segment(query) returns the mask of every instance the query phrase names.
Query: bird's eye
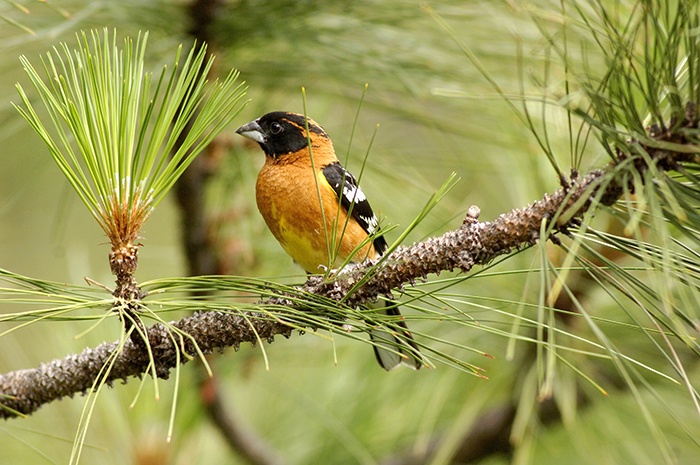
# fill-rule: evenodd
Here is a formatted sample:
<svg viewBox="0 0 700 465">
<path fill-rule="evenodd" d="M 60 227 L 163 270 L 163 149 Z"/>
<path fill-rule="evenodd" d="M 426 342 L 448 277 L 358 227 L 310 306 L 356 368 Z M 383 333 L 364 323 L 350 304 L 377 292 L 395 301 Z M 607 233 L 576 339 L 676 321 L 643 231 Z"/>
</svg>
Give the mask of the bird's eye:
<svg viewBox="0 0 700 465">
<path fill-rule="evenodd" d="M 273 122 L 270 126 L 270 130 L 272 134 L 279 134 L 283 129 L 282 125 L 276 122 Z"/>
</svg>

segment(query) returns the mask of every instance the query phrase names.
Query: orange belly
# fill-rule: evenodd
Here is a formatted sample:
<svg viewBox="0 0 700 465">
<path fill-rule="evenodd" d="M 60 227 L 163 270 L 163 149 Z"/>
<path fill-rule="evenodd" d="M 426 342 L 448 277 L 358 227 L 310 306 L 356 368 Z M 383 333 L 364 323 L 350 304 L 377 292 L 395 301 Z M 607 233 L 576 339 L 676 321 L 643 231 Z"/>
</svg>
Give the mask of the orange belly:
<svg viewBox="0 0 700 465">
<path fill-rule="evenodd" d="M 289 165 L 278 165 L 266 163 L 261 170 L 256 183 L 256 197 L 258 208 L 270 230 L 286 252 L 309 273 L 322 273 L 325 268 L 338 268 L 352 255 L 351 262 L 361 262 L 368 258 L 375 258 L 376 254 L 372 242 L 366 243 L 360 250 L 355 251 L 367 237 L 366 233 L 354 219 L 348 217 L 341 205 L 338 215 L 339 200 L 319 170 L 317 179 L 321 193 L 320 201 L 311 167 L 296 167 Z"/>
</svg>

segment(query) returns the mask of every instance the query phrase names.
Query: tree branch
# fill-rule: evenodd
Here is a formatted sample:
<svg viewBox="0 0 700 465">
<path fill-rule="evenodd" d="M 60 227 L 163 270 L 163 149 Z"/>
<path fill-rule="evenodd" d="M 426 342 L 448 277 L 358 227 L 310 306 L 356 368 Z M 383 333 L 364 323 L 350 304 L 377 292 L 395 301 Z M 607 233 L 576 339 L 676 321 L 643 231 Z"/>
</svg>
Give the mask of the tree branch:
<svg viewBox="0 0 700 465">
<path fill-rule="evenodd" d="M 211 420 L 221 433 L 224 439 L 237 454 L 251 464 L 284 465 L 285 461 L 269 444 L 232 411 L 231 407 L 225 403 L 220 394 L 220 389 L 217 385 L 215 378 L 208 377 L 202 382 L 200 391 L 202 402 L 210 416 Z"/>
<path fill-rule="evenodd" d="M 407 283 L 413 284 L 416 279 L 426 277 L 430 274 L 457 269 L 467 273 L 474 265 L 487 264 L 497 257 L 527 245 L 533 244 L 539 239 L 542 222 L 556 220 L 553 231 L 566 231 L 573 221 L 582 217 L 596 195 L 597 190 L 606 180 L 606 171 L 595 170 L 565 189 L 560 189 L 553 194 L 545 194 L 544 198 L 523 209 L 517 209 L 502 215 L 492 222 L 477 222 L 478 208 L 472 207 L 462 226 L 458 229 L 410 246 L 402 246 L 385 258 L 381 266 L 361 288 L 353 289 L 357 282 L 367 274 L 371 265 L 376 263 L 371 261 L 346 267 L 337 280 L 325 281 L 319 276 L 311 277 L 303 287 L 303 291 L 341 301 L 352 307 L 375 299 L 380 295 L 390 295 L 393 289 L 400 289 Z M 623 190 L 614 182 L 605 186 L 600 196 L 600 203 L 611 206 L 620 196 Z M 281 299 L 280 304 L 291 306 L 291 302 Z"/>
<path fill-rule="evenodd" d="M 211 232 L 211 221 L 206 214 L 205 201 L 206 186 L 216 168 L 217 163 L 222 157 L 216 155 L 222 152 L 222 138 L 218 135 L 206 148 L 203 154 L 197 157 L 182 174 L 174 186 L 177 200 L 182 216 L 181 224 L 183 244 L 190 276 L 226 274 L 225 268 Z M 280 465 L 284 464 L 280 454 L 239 417 L 235 413 L 226 403 L 215 378 L 208 376 L 203 363 L 197 366 L 202 376 L 199 388 L 202 405 L 212 423 L 219 431 L 231 450 L 250 465 Z M 212 27 L 224 2 L 220 0 L 193 0 L 190 5 L 189 12 L 192 22 L 189 32 L 199 46 L 208 44 L 207 54 L 214 54 L 215 39 Z M 190 119 L 186 128 L 173 149 L 173 153 L 181 146 L 190 130 L 193 119 Z M 217 73 L 211 68 L 208 76 L 213 79 Z"/>
<path fill-rule="evenodd" d="M 355 284 L 370 271 L 373 262 L 351 266 L 331 282 L 311 276 L 301 290 L 356 306 L 430 274 L 457 268 L 465 272 L 475 265 L 486 264 L 498 256 L 538 240 L 543 221 L 559 218 L 555 230 L 563 230 L 590 207 L 591 200 L 606 177 L 604 171 L 597 170 L 576 181 L 568 188 L 560 190 L 525 208 L 502 215 L 493 222 L 477 222 L 478 209 L 472 208 L 462 227 L 436 238 L 397 249 L 369 278 L 366 284 L 349 293 Z M 258 314 L 231 314 L 210 311 L 197 313 L 171 324 L 172 328 L 192 337 L 182 339 L 166 325 L 156 324 L 147 330 L 157 377 L 166 378 L 178 359 L 178 351 L 183 351 L 191 357 L 197 357 L 196 345 L 205 355 L 229 347 L 237 348 L 244 342 L 256 343 L 259 339 L 270 342 L 279 334 L 289 337 L 293 329 L 272 317 L 262 317 Z M 8 418 L 32 413 L 45 403 L 91 389 L 103 367 L 118 348 L 118 343 L 106 343 L 94 348 L 85 349 L 81 354 L 43 364 L 39 368 L 17 371 L 0 376 L 0 417 Z M 150 357 L 143 345 L 128 339 L 103 381 L 111 385 L 113 381 L 149 373 Z M 615 183 L 606 186 L 600 196 L 609 204 L 619 198 L 621 190 Z M 300 307 L 282 296 L 262 303 Z M 188 357 L 180 357 L 183 364 Z"/>
<path fill-rule="evenodd" d="M 242 343 L 248 342 L 254 345 L 259 339 L 271 343 L 276 335 L 290 336 L 293 329 L 283 324 L 269 319 L 261 319 L 260 315 L 229 314 L 218 312 L 197 312 L 193 316 L 171 323 L 171 327 L 158 323 L 148 329 L 148 338 L 155 364 L 156 375 L 166 380 L 169 376 L 169 370 L 177 365 L 178 351 L 185 352 L 191 359 L 198 355 L 193 342 L 188 338 L 180 339 L 171 328 L 190 335 L 204 355 L 230 347 L 239 348 Z M 16 412 L 27 415 L 35 411 L 43 404 L 77 393 L 85 393 L 92 388 L 102 369 L 109 362 L 112 355 L 120 347 L 118 342 L 100 344 L 97 348 L 88 348 L 78 355 L 72 355 L 43 364 L 39 368 L 22 370 L 0 375 L 0 418 L 9 418 L 17 416 Z M 111 386 L 115 380 L 127 381 L 129 377 L 140 376 L 149 373 L 150 357 L 143 344 L 135 344 L 131 339 L 127 339 L 121 352 L 117 354 L 112 368 L 102 380 Z M 189 359 L 183 356 L 179 360 L 185 364 Z"/>
</svg>

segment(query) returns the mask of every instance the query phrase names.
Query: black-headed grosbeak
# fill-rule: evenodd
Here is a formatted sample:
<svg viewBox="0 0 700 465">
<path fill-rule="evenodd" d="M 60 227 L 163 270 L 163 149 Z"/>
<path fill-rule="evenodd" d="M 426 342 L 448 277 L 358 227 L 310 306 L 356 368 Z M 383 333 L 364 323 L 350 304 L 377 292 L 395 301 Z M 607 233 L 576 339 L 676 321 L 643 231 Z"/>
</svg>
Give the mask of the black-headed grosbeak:
<svg viewBox="0 0 700 465">
<path fill-rule="evenodd" d="M 352 264 L 376 258 L 385 252 L 387 245 L 385 237 L 376 235 L 379 230 L 378 220 L 353 175 L 343 168 L 336 156 L 331 139 L 321 126 L 299 114 L 278 111 L 269 113 L 239 128 L 237 133 L 258 143 L 266 154 L 265 163 L 258 176 L 256 186 L 256 197 L 258 208 L 270 230 L 286 252 L 309 273 L 318 273 L 321 268 L 340 267 L 349 259 Z M 423 364 L 417 347 L 404 322 L 399 320 L 395 323 L 402 328 L 400 335 L 390 334 L 383 330 L 370 331 L 378 363 L 388 371 L 403 363 L 418 370 Z M 399 310 L 387 303 L 386 314 L 399 316 Z"/>
</svg>

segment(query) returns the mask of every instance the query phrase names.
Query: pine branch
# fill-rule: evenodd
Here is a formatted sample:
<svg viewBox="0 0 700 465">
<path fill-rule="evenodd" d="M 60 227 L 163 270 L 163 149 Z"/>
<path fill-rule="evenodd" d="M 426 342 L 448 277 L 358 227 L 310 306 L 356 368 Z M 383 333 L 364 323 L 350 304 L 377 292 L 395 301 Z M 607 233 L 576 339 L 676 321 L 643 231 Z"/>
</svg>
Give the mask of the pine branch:
<svg viewBox="0 0 700 465">
<path fill-rule="evenodd" d="M 0 376 L 0 418 L 11 418 L 20 413 L 26 415 L 35 411 L 43 404 L 77 393 L 85 393 L 90 390 L 105 364 L 109 363 L 111 356 L 120 347 L 118 342 L 100 344 L 97 348 L 88 348 L 78 355 L 70 355 L 62 359 L 56 359 L 37 368 L 12 372 Z M 205 354 L 231 347 L 238 349 L 242 343 L 249 342 L 255 344 L 259 338 L 269 343 L 279 334 L 289 337 L 292 331 L 290 327 L 275 321 L 262 319 L 259 315 L 226 314 L 218 312 L 198 312 L 193 315 L 172 323 L 170 327 L 191 335 L 201 351 Z M 156 324 L 148 328 L 148 337 L 155 364 L 155 372 L 159 378 L 167 379 L 171 368 L 177 364 L 177 350 L 184 352 L 190 356 L 180 358 L 185 363 L 198 355 L 193 342 L 185 338 L 181 346 L 177 336 L 173 337 L 171 328 L 161 324 Z M 131 377 L 149 373 L 150 358 L 142 343 L 134 343 L 132 339 L 126 339 L 122 350 L 117 356 L 111 369 L 103 381 L 111 386 L 116 379 L 126 381 Z"/>
<path fill-rule="evenodd" d="M 542 222 L 554 223 L 554 231 L 565 231 L 589 209 L 598 187 L 611 180 L 603 170 L 596 170 L 581 178 L 569 187 L 560 189 L 553 194 L 546 194 L 543 199 L 523 209 L 517 209 L 502 215 L 493 222 L 478 222 L 478 207 L 472 207 L 462 226 L 458 229 L 413 245 L 409 247 L 403 246 L 381 260 L 381 266 L 376 273 L 367 273 L 373 268 L 366 265 L 371 262 L 346 267 L 339 279 L 324 282 L 322 277 L 311 277 L 301 290 L 340 301 L 352 307 L 376 299 L 378 295 L 390 295 L 393 289 L 400 289 L 407 283 L 413 284 L 417 278 L 426 278 L 429 274 L 458 269 L 467 273 L 473 266 L 487 264 L 499 256 L 535 243 L 540 237 Z M 602 205 L 611 205 L 620 197 L 622 190 L 617 184 L 611 183 L 599 195 Z M 279 303 L 286 305 L 291 304 L 282 298 Z M 368 281 L 358 288 L 357 282 Z"/>
<path fill-rule="evenodd" d="M 498 256 L 539 240 L 542 221 L 557 221 L 555 230 L 564 231 L 592 205 L 592 199 L 605 179 L 610 179 L 603 170 L 597 170 L 583 177 L 568 188 L 563 188 L 526 208 L 503 215 L 493 222 L 477 222 L 478 208 L 472 207 L 462 227 L 443 236 L 400 248 L 376 268 L 377 264 L 371 262 L 351 267 L 331 282 L 324 282 L 318 277 L 311 277 L 300 290 L 344 302 L 349 305 L 357 305 L 431 274 L 456 269 L 467 271 L 475 265 L 486 264 Z M 254 344 L 260 340 L 271 342 L 276 335 L 291 336 L 292 328 L 273 316 L 263 317 L 258 314 L 209 312 L 196 313 L 168 326 L 156 323 L 147 332 L 157 376 L 166 379 L 178 360 L 178 349 L 190 357 L 179 357 L 184 362 L 197 356 L 197 347 L 204 355 L 230 347 L 238 348 L 245 341 Z M 0 376 L 0 417 L 9 418 L 32 413 L 45 403 L 91 389 L 120 344 L 114 342 L 87 349 L 80 354 L 53 361 L 34 369 L 16 371 Z M 132 338 L 126 340 L 113 365 L 102 381 L 110 385 L 116 380 L 124 380 L 150 372 L 150 357 L 143 344 Z M 610 203 L 619 197 L 621 190 L 616 184 L 610 184 L 598 195 Z M 300 307 L 283 297 L 267 300 L 260 305 L 282 305 Z M 189 335 L 191 339 L 173 336 L 173 329 Z M 369 278 L 360 288 L 354 288 L 365 279 Z"/>
</svg>

